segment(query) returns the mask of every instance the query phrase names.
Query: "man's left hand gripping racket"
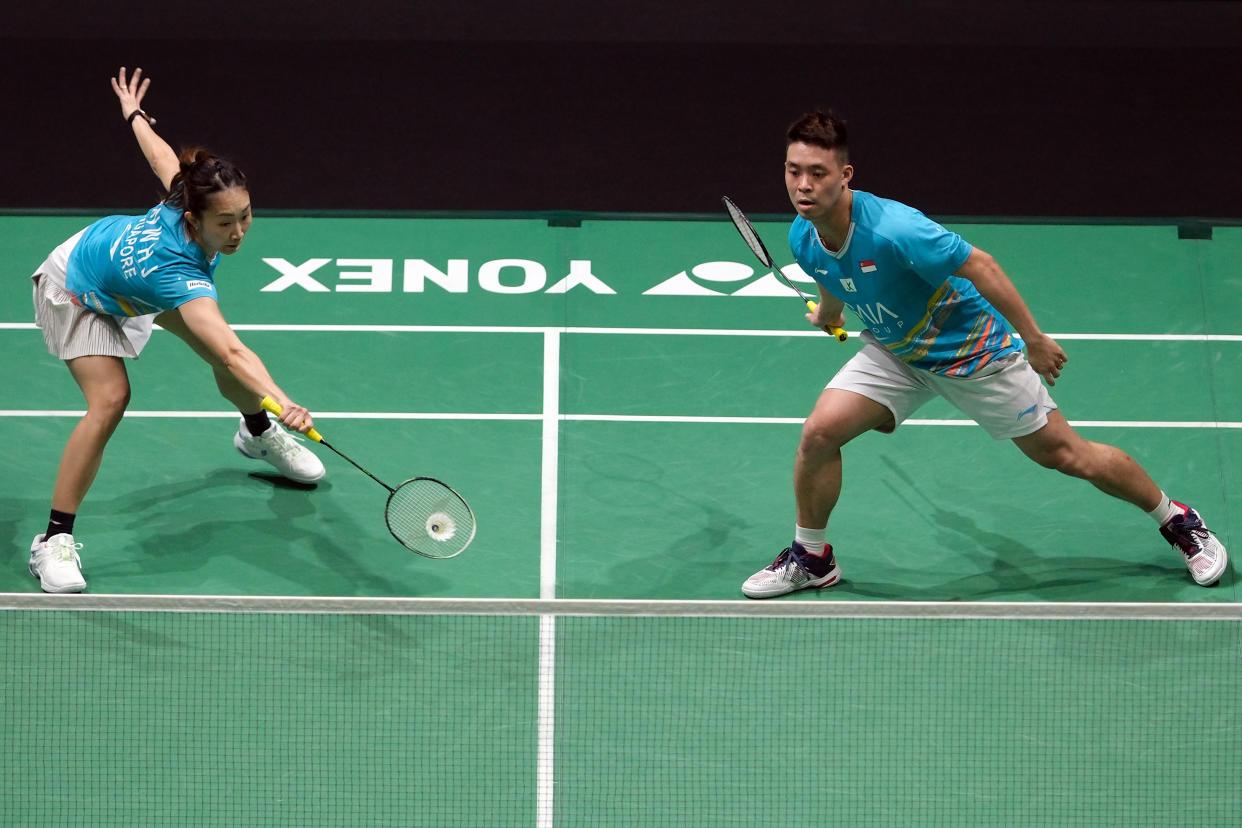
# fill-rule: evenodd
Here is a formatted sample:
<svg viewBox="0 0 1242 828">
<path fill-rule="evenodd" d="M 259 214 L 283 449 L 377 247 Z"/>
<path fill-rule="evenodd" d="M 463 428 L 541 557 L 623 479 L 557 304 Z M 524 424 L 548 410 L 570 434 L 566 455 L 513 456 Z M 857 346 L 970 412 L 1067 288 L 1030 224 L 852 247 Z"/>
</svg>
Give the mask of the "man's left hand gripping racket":
<svg viewBox="0 0 1242 828">
<path fill-rule="evenodd" d="M 476 527 L 474 515 L 466 501 L 450 487 L 438 480 L 427 477 L 418 477 L 407 480 L 394 489 L 327 442 L 313 427 L 305 435 L 330 449 L 389 491 L 385 512 L 386 523 L 391 534 L 410 551 L 431 558 L 450 558 L 464 551 L 474 538 Z M 269 396 L 262 399 L 261 404 L 264 409 L 279 416 L 284 408 Z"/>
<path fill-rule="evenodd" d="M 734 225 L 755 256 L 790 288 L 805 304 L 813 314 L 817 306 L 816 302 L 801 292 L 776 265 L 747 217 L 728 197 L 723 197 L 722 202 Z M 848 332 L 838 327 L 829 325 L 828 329 L 840 342 L 848 340 Z"/>
</svg>

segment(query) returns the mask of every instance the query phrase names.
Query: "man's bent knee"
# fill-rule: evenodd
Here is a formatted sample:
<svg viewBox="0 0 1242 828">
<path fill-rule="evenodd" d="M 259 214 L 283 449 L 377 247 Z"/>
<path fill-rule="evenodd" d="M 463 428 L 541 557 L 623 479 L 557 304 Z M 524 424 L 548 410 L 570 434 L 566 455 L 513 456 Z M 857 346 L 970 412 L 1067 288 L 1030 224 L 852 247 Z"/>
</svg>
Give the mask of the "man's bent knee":
<svg viewBox="0 0 1242 828">
<path fill-rule="evenodd" d="M 850 435 L 832 422 L 817 422 L 812 419 L 808 419 L 803 426 L 799 449 L 799 454 L 815 456 L 832 454 L 839 451 L 842 446 L 850 440 Z"/>
</svg>

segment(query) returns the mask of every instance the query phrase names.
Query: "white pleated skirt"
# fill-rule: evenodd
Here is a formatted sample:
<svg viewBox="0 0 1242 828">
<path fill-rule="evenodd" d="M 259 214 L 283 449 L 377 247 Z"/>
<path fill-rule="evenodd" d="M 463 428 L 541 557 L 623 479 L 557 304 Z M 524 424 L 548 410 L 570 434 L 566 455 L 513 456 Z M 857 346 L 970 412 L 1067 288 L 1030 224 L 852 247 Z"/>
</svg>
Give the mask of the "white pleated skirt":
<svg viewBox="0 0 1242 828">
<path fill-rule="evenodd" d="M 84 229 L 56 248 L 32 276 L 35 320 L 42 333 L 49 352 L 64 361 L 83 356 L 110 356 L 136 359 L 150 337 L 155 316 L 119 317 L 99 313 L 74 303 L 72 295 L 65 287 L 68 257 L 82 236 Z"/>
</svg>

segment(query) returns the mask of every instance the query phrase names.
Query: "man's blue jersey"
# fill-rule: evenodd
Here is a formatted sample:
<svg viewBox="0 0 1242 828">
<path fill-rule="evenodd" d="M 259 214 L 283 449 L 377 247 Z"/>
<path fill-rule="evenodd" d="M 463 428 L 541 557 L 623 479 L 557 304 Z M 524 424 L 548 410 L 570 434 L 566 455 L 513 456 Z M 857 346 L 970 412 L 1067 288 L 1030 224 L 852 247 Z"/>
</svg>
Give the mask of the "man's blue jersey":
<svg viewBox="0 0 1242 828">
<path fill-rule="evenodd" d="M 997 358 L 1021 350 L 1021 342 L 1011 333 L 1006 321 L 967 279 L 953 276 L 971 254 L 971 245 L 909 206 L 860 191 L 853 191 L 851 225 L 840 252 L 827 251 L 812 223 L 800 216 L 795 219 L 789 233 L 790 247 L 800 267 L 831 294 L 845 303 L 889 352 L 911 366 L 948 376 L 968 376 Z"/>
<path fill-rule="evenodd" d="M 161 203 L 142 216 L 112 216 L 101 219 L 86 229 L 69 256 L 66 277 L 66 286 L 78 304 L 100 313 L 118 316 L 139 316 L 169 310 L 200 296 L 217 298 L 213 276 L 219 253 L 209 262 L 202 249 L 186 235 L 182 225 L 182 211 Z"/>
</svg>

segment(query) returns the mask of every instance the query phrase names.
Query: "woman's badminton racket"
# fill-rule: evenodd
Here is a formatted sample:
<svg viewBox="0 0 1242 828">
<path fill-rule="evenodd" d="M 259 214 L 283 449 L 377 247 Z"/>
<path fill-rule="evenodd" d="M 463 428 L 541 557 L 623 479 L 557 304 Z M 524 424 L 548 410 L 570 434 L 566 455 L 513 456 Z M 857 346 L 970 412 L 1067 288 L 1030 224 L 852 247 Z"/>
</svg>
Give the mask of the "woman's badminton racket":
<svg viewBox="0 0 1242 828">
<path fill-rule="evenodd" d="M 755 256 L 790 288 L 805 304 L 812 313 L 818 305 L 794 285 L 775 264 L 751 223 L 742 211 L 727 197 L 723 197 L 722 201 L 734 225 Z M 841 342 L 848 340 L 848 332 L 838 327 L 828 325 L 828 330 Z"/>
<path fill-rule="evenodd" d="M 476 527 L 474 515 L 466 501 L 454 490 L 439 480 L 427 477 L 416 477 L 405 481 L 394 489 L 323 439 L 313 427 L 305 434 L 308 438 L 327 447 L 389 491 L 385 512 L 386 523 L 391 534 L 407 549 L 429 558 L 450 558 L 464 551 L 474 538 Z M 269 396 L 262 399 L 261 406 L 279 417 L 284 408 Z"/>
</svg>

